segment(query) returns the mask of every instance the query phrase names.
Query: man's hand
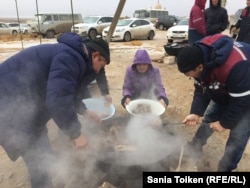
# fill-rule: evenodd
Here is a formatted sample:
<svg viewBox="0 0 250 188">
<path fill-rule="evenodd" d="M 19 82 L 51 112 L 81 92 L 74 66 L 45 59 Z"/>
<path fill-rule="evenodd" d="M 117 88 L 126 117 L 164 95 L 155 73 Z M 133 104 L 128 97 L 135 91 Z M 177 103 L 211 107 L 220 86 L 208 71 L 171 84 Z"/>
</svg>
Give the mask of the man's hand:
<svg viewBox="0 0 250 188">
<path fill-rule="evenodd" d="M 213 128 L 213 131 L 220 132 L 222 132 L 226 130 L 224 127 L 222 127 L 219 121 L 215 121 L 217 122 L 210 123 L 209 125 L 212 130 Z"/>
<path fill-rule="evenodd" d="M 82 149 L 86 147 L 88 145 L 88 141 L 86 137 L 85 136 L 81 134 L 80 136 L 73 140 L 72 140 L 74 148 L 78 149 Z"/>
<path fill-rule="evenodd" d="M 189 126 L 191 126 L 195 125 L 199 123 L 199 116 L 195 114 L 191 114 L 187 116 L 186 116 L 184 120 L 181 122 Z"/>
<path fill-rule="evenodd" d="M 99 125 L 101 124 L 101 120 L 97 113 L 93 111 L 87 109 L 84 113 L 83 115 L 89 122 L 93 122 L 94 124 Z"/>
<path fill-rule="evenodd" d="M 108 106 L 112 104 L 112 97 L 110 95 L 107 95 L 103 96 L 103 97 L 105 101 L 105 105 Z"/>
<path fill-rule="evenodd" d="M 237 28 L 235 26 L 231 28 L 231 32 L 233 32 L 233 33 L 237 31 Z"/>
</svg>

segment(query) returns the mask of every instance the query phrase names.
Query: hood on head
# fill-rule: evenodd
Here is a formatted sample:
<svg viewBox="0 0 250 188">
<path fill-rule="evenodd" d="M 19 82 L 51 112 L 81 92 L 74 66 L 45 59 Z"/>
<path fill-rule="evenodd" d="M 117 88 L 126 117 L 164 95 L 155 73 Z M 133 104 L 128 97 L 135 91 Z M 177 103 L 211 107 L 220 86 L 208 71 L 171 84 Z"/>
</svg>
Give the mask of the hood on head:
<svg viewBox="0 0 250 188">
<path fill-rule="evenodd" d="M 83 51 L 82 49 L 83 45 L 82 39 L 78 34 L 70 32 L 66 32 L 62 34 L 57 37 L 57 41 L 60 43 L 63 43 L 69 46 L 77 51 L 84 56 Z"/>
<path fill-rule="evenodd" d="M 202 10 L 205 9 L 205 5 L 207 0 L 195 0 L 195 5 L 196 5 L 202 9 Z"/>
<path fill-rule="evenodd" d="M 221 7 L 221 0 L 218 0 L 218 4 L 219 5 L 215 6 L 212 4 L 212 0 L 210 0 L 209 5 L 209 7 Z"/>
<path fill-rule="evenodd" d="M 135 54 L 133 62 L 133 66 L 132 64 L 133 68 L 136 64 L 147 64 L 152 66 L 151 58 L 149 56 L 148 52 L 144 49 L 138 49 Z"/>
</svg>

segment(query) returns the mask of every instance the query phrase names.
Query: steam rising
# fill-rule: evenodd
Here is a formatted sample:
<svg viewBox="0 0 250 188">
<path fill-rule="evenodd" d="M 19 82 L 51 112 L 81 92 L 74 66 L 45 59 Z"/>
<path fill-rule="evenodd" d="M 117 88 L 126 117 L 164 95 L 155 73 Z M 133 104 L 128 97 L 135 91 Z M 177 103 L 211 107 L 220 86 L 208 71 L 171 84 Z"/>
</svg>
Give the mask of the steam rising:
<svg viewBox="0 0 250 188">
<path fill-rule="evenodd" d="M 160 170 L 156 164 L 159 160 L 167 160 L 167 157 L 174 152 L 179 149 L 182 142 L 182 139 L 168 132 L 167 128 L 161 126 L 161 118 L 151 115 L 145 116 L 136 116 L 130 117 L 126 123 L 122 125 L 118 125 L 119 131 L 123 131 L 119 135 L 121 140 L 126 144 L 135 146 L 136 150 L 132 151 L 106 151 L 99 147 L 110 143 L 108 138 L 109 130 L 103 130 L 99 127 L 90 123 L 83 122 L 83 131 L 89 141 L 89 148 L 76 152 L 69 144 L 69 140 L 65 139 L 66 137 L 61 132 L 60 137 L 64 137 L 63 149 L 60 149 L 58 159 L 53 167 L 56 175 L 54 179 L 55 184 L 59 184 L 62 183 L 61 187 L 67 188 L 92 187 L 99 187 L 96 185 L 101 185 L 104 181 L 106 176 L 106 172 L 103 172 L 97 165 L 99 161 L 102 161 L 112 165 L 128 166 L 138 165 L 142 167 L 155 164 L 155 168 L 151 170 Z"/>
</svg>

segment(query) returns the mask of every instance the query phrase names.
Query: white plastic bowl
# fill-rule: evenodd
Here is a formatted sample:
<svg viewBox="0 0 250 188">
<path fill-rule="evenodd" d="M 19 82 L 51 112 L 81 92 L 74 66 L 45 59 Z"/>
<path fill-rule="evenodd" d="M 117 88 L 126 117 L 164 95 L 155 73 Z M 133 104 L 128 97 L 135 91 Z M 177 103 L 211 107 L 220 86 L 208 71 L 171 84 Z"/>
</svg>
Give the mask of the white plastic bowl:
<svg viewBox="0 0 250 188">
<path fill-rule="evenodd" d="M 106 101 L 104 99 L 94 98 L 83 99 L 82 101 L 86 106 L 89 110 L 91 110 L 95 112 L 100 116 L 101 120 L 106 120 L 112 117 L 115 113 L 115 108 L 113 104 L 111 104 L 108 106 L 105 105 Z"/>
<path fill-rule="evenodd" d="M 131 101 L 127 106 L 126 104 L 126 109 L 130 114 L 135 115 L 144 115 L 149 114 L 147 113 L 137 113 L 135 114 L 134 112 L 138 107 L 138 105 L 143 105 L 150 106 L 150 111 L 149 113 L 157 116 L 159 116 L 165 112 L 165 109 L 160 102 L 148 99 L 138 99 Z"/>
</svg>

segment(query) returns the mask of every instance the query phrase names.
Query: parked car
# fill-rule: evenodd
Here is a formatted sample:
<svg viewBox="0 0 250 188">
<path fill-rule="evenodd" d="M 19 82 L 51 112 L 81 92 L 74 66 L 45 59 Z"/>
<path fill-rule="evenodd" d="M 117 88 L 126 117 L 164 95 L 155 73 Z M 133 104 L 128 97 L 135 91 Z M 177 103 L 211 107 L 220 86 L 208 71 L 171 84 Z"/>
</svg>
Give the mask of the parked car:
<svg viewBox="0 0 250 188">
<path fill-rule="evenodd" d="M 15 30 L 19 33 L 21 33 L 26 34 L 31 33 L 31 28 L 29 24 L 21 23 L 20 24 L 17 22 L 12 22 L 10 23 L 6 23 L 7 25 Z"/>
<path fill-rule="evenodd" d="M 57 35 L 66 32 L 70 32 L 73 24 L 81 23 L 82 21 L 82 15 L 78 13 L 73 14 L 72 18 L 72 13 L 68 12 L 69 13 L 42 13 L 36 14 L 35 13 L 34 18 L 30 24 L 32 29 L 32 34 L 37 35 L 41 35 L 44 37 L 49 38 L 53 38 Z"/>
<path fill-rule="evenodd" d="M 103 29 L 111 25 L 113 18 L 114 17 L 106 16 L 88 16 L 83 18 L 83 23 L 75 24 L 76 25 L 72 26 L 71 31 L 76 33 L 82 36 L 91 38 L 92 39 L 96 38 L 97 35 L 102 35 L 102 33 Z"/>
<path fill-rule="evenodd" d="M 149 21 L 145 19 L 133 18 L 129 18 L 131 19 L 121 19 L 119 20 L 112 36 L 110 40 L 113 41 L 122 41 L 122 40 L 127 42 L 132 40 L 135 39 L 140 39 L 145 38 L 150 40 L 154 40 L 153 39 L 155 35 L 155 28 L 153 24 Z M 102 35 L 104 39 L 108 36 L 109 28 L 110 27 L 108 27 L 103 30 Z"/>
<path fill-rule="evenodd" d="M 171 27 L 178 23 L 179 19 L 179 17 L 173 15 L 169 15 L 167 16 L 161 17 L 156 20 L 155 27 L 158 29 L 162 30 L 166 30 Z"/>
<path fill-rule="evenodd" d="M 24 34 L 31 34 L 32 33 L 32 29 L 30 25 L 28 24 L 22 23 L 20 24 L 21 32 Z"/>
<path fill-rule="evenodd" d="M 188 18 L 184 18 L 180 20 L 177 24 L 177 25 L 170 27 L 167 31 L 167 38 L 168 42 L 172 42 L 174 40 L 178 40 L 187 41 L 188 39 L 188 30 L 189 20 Z"/>
<path fill-rule="evenodd" d="M 9 27 L 7 23 L 0 22 L 0 34 L 4 34 L 17 35 L 19 31 L 19 28 L 17 28 Z"/>
</svg>

